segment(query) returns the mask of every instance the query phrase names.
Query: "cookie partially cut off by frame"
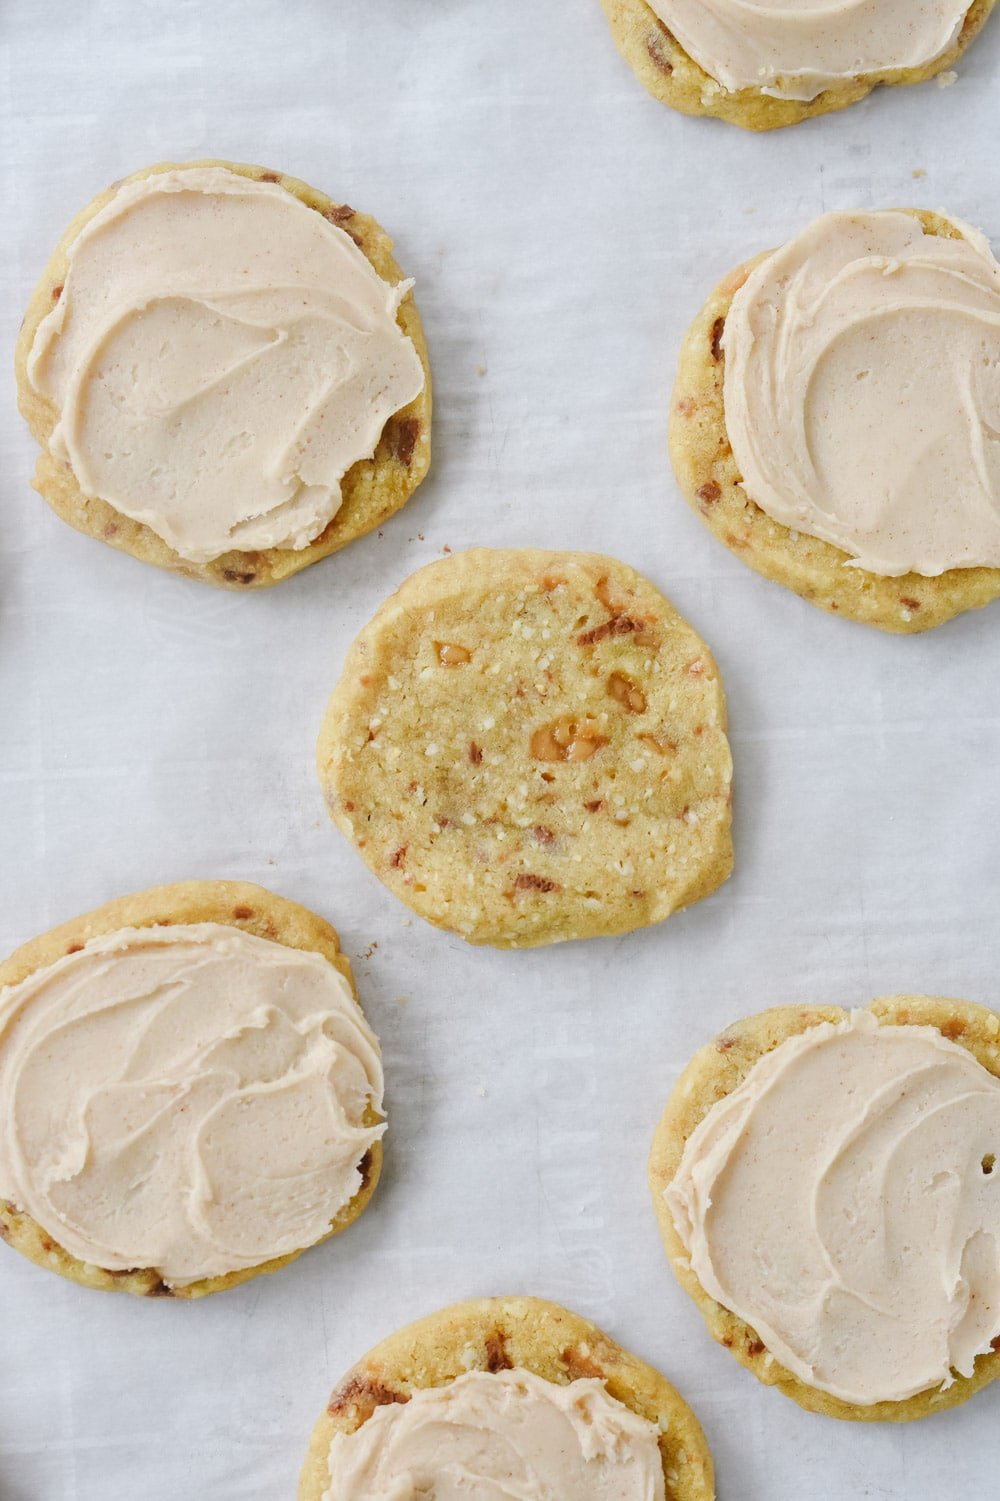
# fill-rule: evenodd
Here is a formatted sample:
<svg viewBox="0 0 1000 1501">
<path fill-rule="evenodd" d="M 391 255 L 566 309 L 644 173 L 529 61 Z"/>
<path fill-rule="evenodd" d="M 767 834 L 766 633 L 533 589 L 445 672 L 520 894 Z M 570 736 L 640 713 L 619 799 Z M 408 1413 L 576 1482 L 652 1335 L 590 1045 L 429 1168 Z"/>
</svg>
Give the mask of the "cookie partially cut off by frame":
<svg viewBox="0 0 1000 1501">
<path fill-rule="evenodd" d="M 361 1214 L 375 1191 L 382 1165 L 381 1069 L 376 1041 L 360 1011 L 350 967 L 332 927 L 309 910 L 245 881 L 190 881 L 123 897 L 30 941 L 0 966 L 0 1068 L 5 1086 L 0 1132 L 0 1238 L 33 1262 L 84 1286 L 148 1297 L 199 1298 L 283 1267 L 310 1246 L 342 1231 Z M 174 1265 L 147 1264 L 135 1248 L 162 1246 Z"/>
<path fill-rule="evenodd" d="M 982 29 L 996 0 L 972 0 L 956 39 L 940 55 L 924 65 L 865 74 L 837 82 L 809 100 L 775 97 L 752 87 L 728 89 L 705 71 L 684 49 L 668 27 L 645 0 L 601 0 L 617 47 L 647 91 L 660 101 L 687 115 L 714 117 L 752 131 L 761 132 L 799 123 L 812 117 L 838 111 L 861 100 L 879 86 L 922 83 L 952 68 Z"/>
<path fill-rule="evenodd" d="M 563 1388 L 576 1381 L 601 1382 L 609 1397 L 656 1428 L 667 1501 L 711 1501 L 715 1494 L 712 1458 L 699 1423 L 680 1395 L 659 1372 L 622 1349 L 590 1322 L 551 1302 L 522 1296 L 485 1298 L 459 1303 L 426 1317 L 383 1340 L 351 1369 L 335 1389 L 314 1431 L 299 1486 L 298 1501 L 323 1501 L 330 1485 L 330 1450 L 337 1435 L 354 1435 L 381 1409 L 410 1402 L 415 1393 L 446 1387 L 473 1372 L 493 1374 L 522 1371 Z"/>
<path fill-rule="evenodd" d="M 706 645 L 651 583 L 625 564 L 596 554 L 525 549 L 494 551 L 479 549 L 436 562 L 414 575 L 385 603 L 354 643 L 325 715 L 318 746 L 318 772 L 331 816 L 381 880 L 420 916 L 475 943 L 511 948 L 623 932 L 657 922 L 715 890 L 731 871 L 731 763 L 719 671 Z"/>
</svg>

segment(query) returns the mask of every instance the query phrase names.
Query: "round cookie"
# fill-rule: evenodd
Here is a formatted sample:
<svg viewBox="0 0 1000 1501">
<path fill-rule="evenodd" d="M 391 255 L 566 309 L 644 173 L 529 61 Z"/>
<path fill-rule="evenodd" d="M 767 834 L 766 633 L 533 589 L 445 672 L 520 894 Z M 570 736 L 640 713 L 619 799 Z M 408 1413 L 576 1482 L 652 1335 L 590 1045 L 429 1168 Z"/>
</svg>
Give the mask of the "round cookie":
<svg viewBox="0 0 1000 1501">
<path fill-rule="evenodd" d="M 342 478 L 340 506 L 323 531 L 303 548 L 273 547 L 258 551 L 230 551 L 203 564 L 181 557 L 166 541 L 142 522 L 125 515 L 104 500 L 83 494 L 69 465 L 49 453 L 49 442 L 59 414 L 54 404 L 33 388 L 27 374 L 28 358 L 39 326 L 61 295 L 71 247 L 85 226 L 109 203 L 121 187 L 177 168 L 221 168 L 246 178 L 276 184 L 350 235 L 380 277 L 394 285 L 404 277 L 392 254 L 392 241 L 374 219 L 336 202 L 296 178 L 251 165 L 211 160 L 183 164 L 161 163 L 130 175 L 99 195 L 72 221 L 46 268 L 31 299 L 16 345 L 15 365 L 19 407 L 42 451 L 32 484 L 58 515 L 78 530 L 167 570 L 235 590 L 274 585 L 381 525 L 407 501 L 428 472 L 431 452 L 431 379 L 426 342 L 412 293 L 407 293 L 399 307 L 396 323 L 412 342 L 424 370 L 425 384 L 417 398 L 388 419 L 372 457 L 355 463 Z"/>
<path fill-rule="evenodd" d="M 600 555 L 522 550 L 472 550 L 429 565 L 408 579 L 356 639 L 318 737 L 318 770 L 330 814 L 384 884 L 420 916 L 473 942 L 511 948 L 627 931 L 655 922 L 715 890 L 731 871 L 731 765 L 721 681 L 708 648 L 651 583 L 624 564 Z"/>
<path fill-rule="evenodd" d="M 841 1023 L 849 1014 L 838 1006 L 778 1007 L 737 1022 L 699 1051 L 681 1074 L 655 1132 L 649 1162 L 649 1182 L 661 1237 L 674 1275 L 699 1308 L 711 1335 L 764 1384 L 775 1387 L 809 1411 L 841 1419 L 865 1422 L 914 1420 L 958 1405 L 1000 1376 L 1000 1348 L 978 1357 L 972 1377 L 957 1376 L 947 1389 L 933 1388 L 901 1400 L 857 1406 L 807 1384 L 777 1362 L 752 1327 L 710 1297 L 694 1273 L 664 1195 L 680 1165 L 686 1142 L 711 1108 L 740 1085 L 758 1061 L 785 1041 L 823 1022 Z M 925 996 L 902 995 L 875 999 L 869 1008 L 880 1025 L 930 1026 L 966 1049 L 989 1072 L 1000 1079 L 1000 1017 L 983 1006 L 959 1000 Z"/>
<path fill-rule="evenodd" d="M 669 449 L 676 479 L 685 498 L 709 528 L 743 563 L 822 609 L 892 633 L 917 633 L 936 627 L 959 613 L 985 605 L 1000 596 L 1000 568 L 953 568 L 935 577 L 912 572 L 891 578 L 849 566 L 850 556 L 829 542 L 791 529 L 767 515 L 744 491 L 727 432 L 724 403 L 725 353 L 722 342 L 731 301 L 766 253 L 737 268 L 720 283 L 688 331 L 681 349 L 669 416 Z M 928 233 L 957 238 L 956 227 L 940 215 L 910 209 Z"/>
<path fill-rule="evenodd" d="M 459 1303 L 418 1321 L 381 1342 L 352 1369 L 333 1392 L 327 1408 L 314 1429 L 299 1486 L 298 1501 L 320 1501 L 330 1483 L 328 1457 L 335 1433 L 351 1434 L 361 1427 L 379 1406 L 407 1401 L 415 1390 L 444 1386 L 470 1371 L 525 1370 L 561 1386 L 583 1377 L 601 1379 L 610 1395 L 639 1416 L 657 1424 L 668 1501 L 713 1501 L 714 1479 L 711 1455 L 697 1419 L 679 1394 L 659 1372 L 622 1349 L 591 1323 L 553 1303 L 529 1297 L 496 1297 Z"/>
<path fill-rule="evenodd" d="M 653 96 L 684 114 L 715 117 L 752 131 L 768 131 L 845 108 L 862 99 L 878 86 L 921 83 L 952 67 L 981 30 L 996 0 L 972 0 L 959 36 L 944 54 L 922 68 L 908 68 L 861 76 L 825 91 L 811 101 L 774 98 L 755 89 L 730 91 L 706 73 L 681 46 L 645 0 L 601 0 L 618 48 L 640 81 Z"/>
<path fill-rule="evenodd" d="M 357 1004 L 357 995 L 350 964 L 342 952 L 336 932 L 328 923 L 307 909 L 251 883 L 234 881 L 190 881 L 153 889 L 113 901 L 26 943 L 0 966 L 0 988 L 17 985 L 67 954 L 75 953 L 93 939 L 123 929 L 203 923 L 223 924 L 287 947 L 322 955 L 346 980 Z M 176 1287 L 169 1287 L 155 1268 L 111 1272 L 77 1259 L 57 1243 L 37 1222 L 0 1198 L 0 1238 L 36 1264 L 87 1287 L 130 1293 L 137 1296 L 193 1299 L 234 1287 L 260 1274 L 273 1272 L 302 1255 L 301 1249 L 258 1265 Z M 378 1184 L 383 1158 L 382 1142 L 376 1139 L 361 1163 L 362 1186 L 332 1221 L 324 1240 L 345 1230 L 365 1209 Z M 381 1119 L 369 1105 L 364 1124 L 374 1125 Z"/>
</svg>

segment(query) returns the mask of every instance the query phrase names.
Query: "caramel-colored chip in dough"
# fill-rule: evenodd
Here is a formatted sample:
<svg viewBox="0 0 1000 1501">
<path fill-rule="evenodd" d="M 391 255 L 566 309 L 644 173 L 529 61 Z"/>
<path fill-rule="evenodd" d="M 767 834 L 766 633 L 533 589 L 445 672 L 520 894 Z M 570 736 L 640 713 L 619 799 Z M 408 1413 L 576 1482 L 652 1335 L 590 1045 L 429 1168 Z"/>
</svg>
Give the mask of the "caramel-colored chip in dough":
<svg viewBox="0 0 1000 1501">
<path fill-rule="evenodd" d="M 600 555 L 523 550 L 475 550 L 439 561 L 415 574 L 386 602 L 354 643 L 324 719 L 318 746 L 319 776 L 331 816 L 383 882 L 420 916 L 475 943 L 515 947 L 629 931 L 658 921 L 715 890 L 731 871 L 731 769 L 723 691 L 716 665 L 706 645 L 649 581 L 621 562 Z"/>
</svg>

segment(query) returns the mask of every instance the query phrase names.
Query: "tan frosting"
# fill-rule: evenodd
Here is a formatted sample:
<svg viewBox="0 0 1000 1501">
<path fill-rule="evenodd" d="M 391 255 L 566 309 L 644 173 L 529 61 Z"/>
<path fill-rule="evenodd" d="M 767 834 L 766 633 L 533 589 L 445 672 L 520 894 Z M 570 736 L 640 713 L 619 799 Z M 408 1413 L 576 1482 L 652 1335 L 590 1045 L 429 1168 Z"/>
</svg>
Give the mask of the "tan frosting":
<svg viewBox="0 0 1000 1501">
<path fill-rule="evenodd" d="M 664 21 L 686 52 L 716 81 L 732 92 L 751 87 L 776 98 L 810 101 L 825 90 L 861 76 L 921 68 L 939 58 L 958 37 L 971 0 L 767 0 L 647 0 L 654 12 Z"/>
<path fill-rule="evenodd" d="M 733 299 L 723 332 L 725 425 L 746 493 L 775 521 L 835 544 L 870 572 L 893 577 L 911 571 L 930 576 L 961 566 L 1000 566 L 1000 269 L 983 235 L 955 220 L 961 239 L 926 233 L 915 215 L 899 211 L 824 214 L 789 244 L 762 260 Z"/>
<path fill-rule="evenodd" d="M 339 970 L 317 953 L 293 949 L 224 925 L 210 923 L 114 932 L 0 992 L 0 1196 L 25 1212 L 74 1257 L 107 1270 L 156 1268 L 168 1284 L 180 1285 L 252 1266 L 315 1243 L 361 1186 L 359 1162 L 386 1127 L 362 1124 L 368 1106 L 381 1110 L 382 1074 L 378 1045 Z"/>
<path fill-rule="evenodd" d="M 521 1368 L 495 1373 L 473 1371 L 442 1387 L 418 1389 L 406 1403 L 380 1406 L 356 1432 L 334 1436 L 329 1455 L 330 1484 L 322 1501 L 413 1501 L 422 1496 L 438 1501 L 628 1501 L 664 1501 L 665 1487 L 656 1427 L 612 1398 L 597 1379 L 580 1379 L 568 1385 L 553 1384 Z"/>
<path fill-rule="evenodd" d="M 185 559 L 204 563 L 231 549 L 303 548 L 323 530 L 341 504 L 340 480 L 355 462 L 372 455 L 387 419 L 420 394 L 424 372 L 413 343 L 396 324 L 397 309 L 412 283 L 386 284 L 347 233 L 280 186 L 214 167 L 171 170 L 124 184 L 73 242 L 61 296 L 38 330 L 28 360 L 28 379 L 60 409 L 50 450 L 70 463 L 80 489 L 150 527 Z"/>
<path fill-rule="evenodd" d="M 714 1106 L 686 1142 L 680 1168 L 664 1194 L 696 1275 L 708 1294 L 751 1326 L 772 1354 L 801 1381 L 859 1406 L 901 1399 L 972 1373 L 974 1361 L 1000 1332 L 1000 1083 L 972 1055 L 928 1026 L 879 1026 L 870 1012 L 855 1012 L 842 1023 L 816 1025 L 784 1042 L 757 1062 L 740 1086 Z"/>
</svg>

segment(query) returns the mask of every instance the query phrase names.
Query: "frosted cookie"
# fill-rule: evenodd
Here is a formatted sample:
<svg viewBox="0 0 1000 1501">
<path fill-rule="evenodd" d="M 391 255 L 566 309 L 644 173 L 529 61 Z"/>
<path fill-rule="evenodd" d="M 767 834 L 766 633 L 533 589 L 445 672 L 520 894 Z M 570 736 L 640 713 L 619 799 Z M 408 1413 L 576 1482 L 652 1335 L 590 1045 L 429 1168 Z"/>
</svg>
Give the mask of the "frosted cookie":
<svg viewBox="0 0 1000 1501">
<path fill-rule="evenodd" d="M 861 99 L 879 85 L 920 83 L 951 67 L 978 33 L 995 4 L 990 0 L 872 0 L 835 0 L 795 0 L 769 7 L 748 4 L 743 0 L 602 0 L 619 49 L 649 92 L 675 109 L 691 115 L 714 116 L 751 130 L 766 131 L 843 108 Z"/>
<path fill-rule="evenodd" d="M 335 1391 L 314 1432 L 299 1488 L 299 1501 L 383 1501 L 403 1495 L 490 1497 L 510 1494 L 527 1501 L 563 1496 L 578 1501 L 712 1501 L 714 1490 L 711 1455 L 695 1415 L 661 1374 L 620 1348 L 594 1326 L 559 1306 L 525 1296 L 460 1302 L 387 1338 L 358 1363 Z"/>
<path fill-rule="evenodd" d="M 984 236 L 959 221 L 916 211 L 827 213 L 783 248 L 742 266 L 720 285 L 689 331 L 682 349 L 670 416 L 670 452 L 681 491 L 715 535 L 749 566 L 825 609 L 892 632 L 920 632 L 998 597 L 1000 589 L 1000 269 Z"/>
<path fill-rule="evenodd" d="M 392 256 L 392 242 L 375 221 L 287 176 L 245 165 L 206 161 L 182 166 L 163 164 L 136 173 L 97 197 L 70 225 L 33 295 L 17 345 L 16 366 L 20 408 L 42 450 L 33 482 L 42 496 L 72 526 L 148 562 L 228 588 L 273 585 L 378 526 L 405 503 L 429 467 L 431 394 L 426 347 L 410 287 Z"/>
<path fill-rule="evenodd" d="M 711 1333 L 760 1379 L 816 1413 L 863 1421 L 915 1419 L 959 1404 L 1000 1373 L 1000 1016 L 975 1004 L 923 996 L 900 996 L 875 1000 L 869 1010 L 848 1012 L 833 1006 L 777 1008 L 737 1023 L 695 1056 L 674 1089 L 653 1141 L 649 1180 L 664 1245 L 677 1278 L 699 1307 Z"/>
<path fill-rule="evenodd" d="M 373 1193 L 382 1164 L 382 1068 L 378 1044 L 357 1003 L 349 965 L 330 926 L 305 909 L 246 882 L 188 882 L 117 900 L 26 945 L 0 967 L 0 1236 L 34 1262 L 87 1286 L 150 1296 L 200 1297 L 276 1269 L 358 1218 Z"/>
<path fill-rule="evenodd" d="M 731 871 L 730 808 L 731 765 L 721 681 L 708 648 L 651 583 L 622 563 L 599 555 L 522 550 L 474 550 L 430 565 L 408 579 L 356 639 L 326 713 L 318 745 L 318 770 L 331 816 L 385 884 L 420 916 L 475 943 L 514 947 L 627 931 L 655 922 L 715 890 Z"/>
</svg>

